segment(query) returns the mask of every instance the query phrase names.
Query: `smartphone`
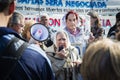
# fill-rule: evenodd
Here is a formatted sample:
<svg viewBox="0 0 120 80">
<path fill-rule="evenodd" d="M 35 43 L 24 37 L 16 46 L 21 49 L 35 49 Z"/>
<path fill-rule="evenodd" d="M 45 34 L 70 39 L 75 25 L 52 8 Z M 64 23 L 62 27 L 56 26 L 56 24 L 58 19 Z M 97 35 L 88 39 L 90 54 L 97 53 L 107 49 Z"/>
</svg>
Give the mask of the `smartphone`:
<svg viewBox="0 0 120 80">
<path fill-rule="evenodd" d="M 58 50 L 59 51 L 60 51 L 65 47 L 61 46 L 60 46 Z"/>
</svg>

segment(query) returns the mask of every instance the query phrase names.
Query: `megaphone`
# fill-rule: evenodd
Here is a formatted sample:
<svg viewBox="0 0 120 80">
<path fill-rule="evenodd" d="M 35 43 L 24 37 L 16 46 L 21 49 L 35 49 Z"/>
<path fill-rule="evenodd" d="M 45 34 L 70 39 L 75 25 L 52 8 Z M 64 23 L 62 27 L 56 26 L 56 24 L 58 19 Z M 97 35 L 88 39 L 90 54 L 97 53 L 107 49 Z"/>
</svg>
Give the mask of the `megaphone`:
<svg viewBox="0 0 120 80">
<path fill-rule="evenodd" d="M 47 27 L 39 23 L 36 23 L 32 25 L 30 31 L 30 35 L 31 33 L 32 38 L 38 41 L 42 42 L 48 39 L 49 35 L 49 32 Z"/>
</svg>

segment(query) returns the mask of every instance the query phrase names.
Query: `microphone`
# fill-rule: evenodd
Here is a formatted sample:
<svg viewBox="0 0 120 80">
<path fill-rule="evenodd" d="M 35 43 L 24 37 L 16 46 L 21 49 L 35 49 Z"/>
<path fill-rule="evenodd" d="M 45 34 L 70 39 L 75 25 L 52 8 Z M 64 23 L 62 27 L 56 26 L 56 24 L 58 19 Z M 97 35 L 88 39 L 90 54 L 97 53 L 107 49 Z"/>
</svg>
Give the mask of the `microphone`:
<svg viewBox="0 0 120 80">
<path fill-rule="evenodd" d="M 60 46 L 58 50 L 58 52 L 62 50 L 64 47 L 65 46 Z"/>
</svg>

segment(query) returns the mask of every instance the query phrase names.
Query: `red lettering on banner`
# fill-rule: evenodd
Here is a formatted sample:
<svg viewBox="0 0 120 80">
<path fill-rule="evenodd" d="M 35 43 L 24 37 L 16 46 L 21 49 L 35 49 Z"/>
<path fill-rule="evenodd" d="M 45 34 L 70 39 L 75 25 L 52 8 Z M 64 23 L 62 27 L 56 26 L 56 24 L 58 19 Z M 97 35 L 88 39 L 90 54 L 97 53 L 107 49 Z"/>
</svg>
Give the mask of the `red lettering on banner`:
<svg viewBox="0 0 120 80">
<path fill-rule="evenodd" d="M 36 21 L 39 22 L 40 22 L 40 18 L 37 18 Z"/>
<path fill-rule="evenodd" d="M 60 19 L 56 20 L 58 19 L 55 19 L 55 27 L 56 25 L 60 26 Z"/>
<path fill-rule="evenodd" d="M 108 20 L 110 19 L 106 20 L 106 26 L 111 26 L 110 20 Z"/>
<path fill-rule="evenodd" d="M 33 20 L 36 20 L 36 18 L 33 18 Z"/>
<path fill-rule="evenodd" d="M 28 18 L 25 18 L 25 20 L 28 20 Z"/>
<path fill-rule="evenodd" d="M 102 22 L 102 26 L 107 26 L 105 24 L 105 20 L 103 18 Z"/>
<path fill-rule="evenodd" d="M 53 18 L 49 18 L 49 24 L 51 27 L 54 23 L 54 22 Z"/>
<path fill-rule="evenodd" d="M 111 23 L 109 19 L 104 20 L 106 19 L 101 19 L 101 22 L 103 27 L 110 26 L 111 26 Z"/>
<path fill-rule="evenodd" d="M 49 18 L 49 25 L 52 26 L 56 26 L 60 27 L 61 23 L 60 24 L 60 19 L 55 19 L 57 18 L 53 19 L 55 18 Z M 25 20 L 35 20 L 36 22 L 40 22 L 40 18 L 31 17 L 33 18 L 29 17 L 26 17 Z"/>
<path fill-rule="evenodd" d="M 49 25 L 52 26 L 56 26 L 56 25 L 60 26 L 60 19 L 57 19 L 49 18 Z"/>
</svg>

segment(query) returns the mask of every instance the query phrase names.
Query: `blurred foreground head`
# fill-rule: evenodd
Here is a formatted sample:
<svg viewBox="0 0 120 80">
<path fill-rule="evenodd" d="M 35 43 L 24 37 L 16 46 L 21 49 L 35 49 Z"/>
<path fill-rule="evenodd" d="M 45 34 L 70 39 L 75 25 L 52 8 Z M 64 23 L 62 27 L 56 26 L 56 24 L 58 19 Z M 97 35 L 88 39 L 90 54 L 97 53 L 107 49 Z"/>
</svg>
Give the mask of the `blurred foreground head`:
<svg viewBox="0 0 120 80">
<path fill-rule="evenodd" d="M 83 80 L 120 80 L 120 44 L 119 42 L 115 42 L 109 39 L 105 39 L 98 41 L 90 45 L 86 51 L 86 52 L 83 58 L 83 63 L 81 65 L 81 74 L 83 78 Z"/>
<path fill-rule="evenodd" d="M 9 9 L 10 5 L 16 0 L 0 0 L 0 12 L 2 12 L 8 9 Z"/>
<path fill-rule="evenodd" d="M 5 26 L 3 27 L 7 26 L 9 19 L 12 15 L 15 9 L 15 0 L 0 0 L 0 26 Z"/>
<path fill-rule="evenodd" d="M 119 11 L 116 15 L 116 22 L 120 21 L 120 13 Z"/>
</svg>

